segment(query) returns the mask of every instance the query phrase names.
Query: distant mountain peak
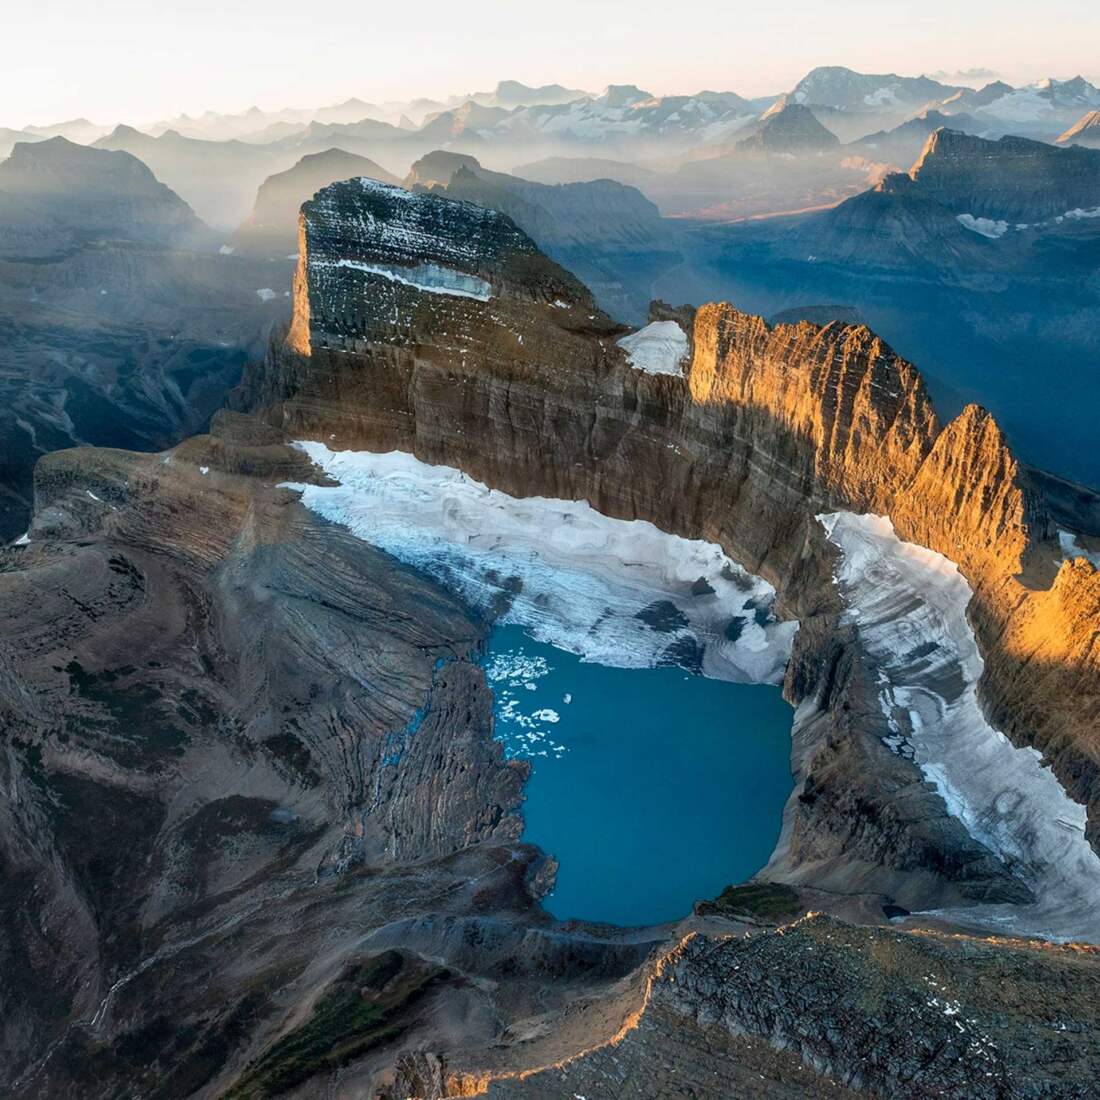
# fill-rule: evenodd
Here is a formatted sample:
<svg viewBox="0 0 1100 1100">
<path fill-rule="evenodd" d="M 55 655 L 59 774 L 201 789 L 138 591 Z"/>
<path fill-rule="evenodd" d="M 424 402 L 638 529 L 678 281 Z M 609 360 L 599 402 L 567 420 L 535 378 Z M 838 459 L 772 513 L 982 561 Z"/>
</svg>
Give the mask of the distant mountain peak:
<svg viewBox="0 0 1100 1100">
<path fill-rule="evenodd" d="M 1100 148 L 1100 108 L 1086 112 L 1079 120 L 1056 139 L 1056 144 L 1065 145 L 1077 143 Z"/>
<path fill-rule="evenodd" d="M 802 104 L 787 101 L 780 110 L 768 113 L 757 132 L 737 143 L 736 148 L 739 152 L 765 154 L 798 154 L 817 153 L 834 150 L 840 146 L 839 138 L 822 125 L 810 109 Z"/>
<path fill-rule="evenodd" d="M 641 89 L 634 85 L 608 85 L 595 100 L 598 104 L 613 108 L 622 108 L 629 107 L 641 102 L 651 101 L 655 98 L 653 93 Z"/>
<path fill-rule="evenodd" d="M 863 74 L 842 66 L 822 66 L 812 70 L 800 80 L 790 94 L 792 102 L 812 106 L 819 106 L 848 111 L 861 111 L 910 108 L 945 98 L 962 90 L 956 86 L 945 85 L 926 76 L 906 77 L 894 73 L 878 74 Z"/>
</svg>

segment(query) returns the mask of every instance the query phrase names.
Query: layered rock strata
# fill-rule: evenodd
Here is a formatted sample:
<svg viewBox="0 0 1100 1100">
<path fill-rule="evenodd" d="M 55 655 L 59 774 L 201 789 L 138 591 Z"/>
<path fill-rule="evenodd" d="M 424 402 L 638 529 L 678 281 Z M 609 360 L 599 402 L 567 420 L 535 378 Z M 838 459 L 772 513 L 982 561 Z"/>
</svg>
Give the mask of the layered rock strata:
<svg viewBox="0 0 1100 1100">
<path fill-rule="evenodd" d="M 159 456 L 83 448 L 49 455 L 37 465 L 36 518 L 27 545 L 0 551 L 0 709 L 4 728 L 0 844 L 2 891 L 0 1078 L 5 1096 L 114 1096 L 132 1089 L 165 1096 L 221 1093 L 252 1042 L 264 1046 L 284 1024 L 285 1006 L 310 999 L 361 953 L 364 932 L 416 913 L 482 912 L 527 914 L 541 856 L 512 844 L 522 825 L 517 810 L 527 766 L 506 762 L 490 735 L 490 694 L 474 657 L 484 629 L 454 598 L 335 526 L 319 521 L 272 481 L 311 476 L 308 462 L 266 427 L 223 413 L 214 432 Z M 434 993 L 401 1026 L 413 1032 L 435 1001 Z M 629 950 L 614 968 L 638 964 Z"/>
<path fill-rule="evenodd" d="M 900 538 L 929 547 L 956 562 L 975 592 L 970 612 L 986 662 L 982 693 L 996 722 L 1014 738 L 1043 748 L 1072 796 L 1091 805 L 1091 830 L 1096 831 L 1099 751 L 1091 702 L 1100 676 L 1092 639 L 1100 580 L 1087 563 L 1055 564 L 1049 515 L 989 414 L 972 405 L 947 426 L 940 423 L 917 370 L 862 325 L 769 325 L 721 303 L 683 314 L 692 352 L 682 378 L 632 369 L 615 341 L 619 331 L 595 306 L 585 289 L 540 255 L 508 220 L 470 206 L 360 183 L 329 187 L 304 208 L 291 337 L 247 381 L 242 397 L 296 438 L 323 438 L 331 448 L 406 449 L 426 462 L 455 466 L 508 493 L 585 499 L 610 516 L 648 519 L 671 532 L 718 541 L 738 562 L 777 585 L 790 613 L 805 621 L 837 611 L 816 513 L 839 510 L 889 515 Z M 932 821 L 917 782 L 900 802 L 897 782 L 861 772 L 857 785 L 873 785 L 866 812 L 850 804 L 853 752 L 825 767 L 857 715 L 847 691 L 862 676 L 859 653 L 831 657 L 830 633 L 807 630 L 788 674 L 787 693 L 796 704 L 813 700 L 826 726 L 806 767 L 822 769 L 813 800 L 804 796 L 795 810 L 792 843 L 805 836 L 817 863 L 864 848 L 872 868 L 933 865 L 949 879 L 979 875 L 966 889 L 990 890 L 989 865 L 973 853 L 960 859 L 966 837 L 928 839 Z M 427 261 L 451 271 L 450 280 L 478 278 L 481 295 L 436 293 L 417 286 L 416 266 Z M 905 821 L 897 830 L 865 829 L 886 807 Z M 831 790 L 830 829 L 810 822 Z M 909 848 L 915 835 L 931 847 L 915 858 Z M 882 721 L 869 713 L 861 726 L 864 737 Z M 433 237 L 427 252 L 418 243 L 428 226 Z"/>
</svg>

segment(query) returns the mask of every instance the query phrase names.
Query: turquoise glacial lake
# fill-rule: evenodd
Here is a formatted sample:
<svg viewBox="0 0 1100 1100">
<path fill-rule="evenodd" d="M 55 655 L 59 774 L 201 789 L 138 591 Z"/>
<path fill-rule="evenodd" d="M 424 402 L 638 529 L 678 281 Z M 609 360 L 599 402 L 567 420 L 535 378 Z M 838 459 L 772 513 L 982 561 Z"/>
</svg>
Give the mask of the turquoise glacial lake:
<svg viewBox="0 0 1100 1100">
<path fill-rule="evenodd" d="M 494 694 L 495 734 L 503 742 L 506 755 L 531 760 L 532 772 L 526 788 L 524 839 L 556 857 L 560 864 L 555 888 L 543 905 L 556 918 L 642 926 L 683 918 L 696 900 L 717 896 L 726 885 L 742 882 L 765 865 L 779 836 L 782 811 L 793 785 L 790 769 L 792 711 L 775 686 L 734 684 L 690 674 L 679 668 L 625 669 L 582 662 L 578 656 L 531 639 L 519 626 L 497 626 L 489 639 L 484 665 Z"/>
</svg>

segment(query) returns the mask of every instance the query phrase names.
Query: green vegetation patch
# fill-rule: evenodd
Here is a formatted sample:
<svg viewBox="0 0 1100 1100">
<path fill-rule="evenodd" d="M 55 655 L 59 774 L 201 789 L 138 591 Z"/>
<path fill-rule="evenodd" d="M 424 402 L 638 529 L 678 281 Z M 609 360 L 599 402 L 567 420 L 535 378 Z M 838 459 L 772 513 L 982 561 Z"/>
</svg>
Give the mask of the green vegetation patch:
<svg viewBox="0 0 1100 1100">
<path fill-rule="evenodd" d="M 373 1048 L 400 1037 L 415 1021 L 415 1006 L 433 986 L 448 976 L 447 971 L 406 959 L 399 951 L 390 951 L 363 961 L 349 965 L 316 1001 L 308 1020 L 277 1041 L 247 1069 L 238 1083 L 226 1094 L 225 1100 L 271 1097 L 284 1093 L 317 1074 L 346 1065 Z"/>
<path fill-rule="evenodd" d="M 791 887 L 783 884 L 764 882 L 751 882 L 737 886 L 727 886 L 715 900 L 698 903 L 697 912 L 701 915 L 718 915 L 732 917 L 745 917 L 770 923 L 780 923 L 791 920 L 801 915 L 805 908 L 799 901 L 797 891 Z"/>
</svg>

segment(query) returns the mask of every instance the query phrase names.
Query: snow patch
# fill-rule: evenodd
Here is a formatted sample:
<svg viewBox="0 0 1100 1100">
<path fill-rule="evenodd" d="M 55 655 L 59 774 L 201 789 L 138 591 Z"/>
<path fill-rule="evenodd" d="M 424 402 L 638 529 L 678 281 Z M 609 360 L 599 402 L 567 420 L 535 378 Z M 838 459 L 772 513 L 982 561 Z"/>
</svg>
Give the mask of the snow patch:
<svg viewBox="0 0 1100 1100">
<path fill-rule="evenodd" d="M 1100 860 L 1085 838 L 1086 808 L 1070 799 L 1036 749 L 1016 747 L 986 720 L 975 690 L 984 665 L 965 611 L 973 593 L 954 563 L 944 556 L 898 539 L 888 518 L 842 512 L 817 516 L 832 543 L 843 552 L 835 577 L 847 602 L 846 619 L 856 625 L 861 643 L 876 666 L 886 730 L 883 742 L 914 761 L 975 839 L 992 849 L 1037 896 L 1035 905 L 979 905 L 963 911 L 968 918 L 990 927 L 1060 939 L 1100 940 Z"/>
<path fill-rule="evenodd" d="M 1067 212 L 1061 217 L 1064 219 L 1074 220 L 1100 218 L 1100 206 L 1088 209 L 1077 208 Z"/>
<path fill-rule="evenodd" d="M 428 465 L 405 453 L 335 452 L 317 441 L 296 444 L 339 486 L 292 484 L 306 506 L 404 562 L 428 573 L 476 607 L 493 609 L 501 623 L 520 625 L 534 638 L 574 653 L 584 660 L 617 667 L 686 666 L 712 677 L 742 682 L 781 682 L 798 623 L 777 621 L 772 611 L 775 589 L 733 564 L 716 544 L 673 536 L 646 522 L 610 519 L 583 502 L 536 497 L 521 499 L 492 489 L 453 468 Z"/>
<path fill-rule="evenodd" d="M 362 271 L 407 286 L 429 293 L 470 298 L 482 301 L 489 301 L 491 296 L 491 283 L 478 277 L 430 263 L 422 263 L 409 267 L 399 267 L 395 265 L 373 264 L 341 258 L 335 261 L 312 261 L 312 266 L 333 266 Z"/>
<path fill-rule="evenodd" d="M 626 353 L 630 366 L 648 373 L 682 376 L 682 367 L 688 351 L 688 340 L 686 334 L 677 322 L 669 320 L 652 322 L 636 332 L 622 338 L 616 342 Z"/>
<path fill-rule="evenodd" d="M 1095 568 L 1100 569 L 1100 551 L 1091 551 L 1079 544 L 1075 534 L 1059 528 L 1058 536 L 1060 546 L 1064 559 L 1071 560 L 1082 557 L 1089 561 Z"/>
<path fill-rule="evenodd" d="M 976 217 L 968 213 L 956 215 L 956 220 L 966 229 L 990 239 L 999 239 L 1008 231 L 1009 227 L 1007 221 Z"/>
</svg>

